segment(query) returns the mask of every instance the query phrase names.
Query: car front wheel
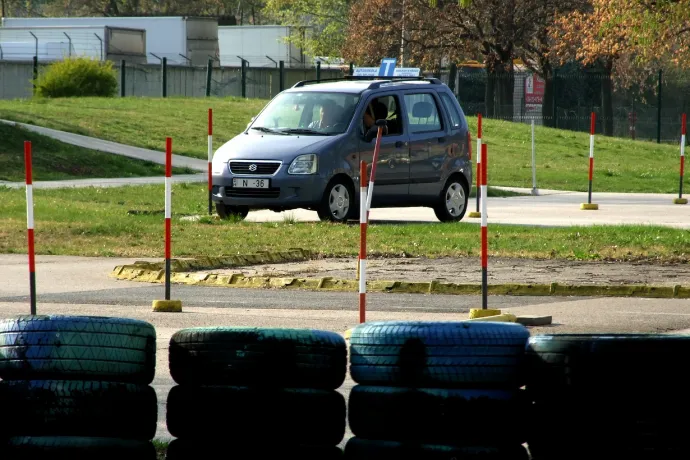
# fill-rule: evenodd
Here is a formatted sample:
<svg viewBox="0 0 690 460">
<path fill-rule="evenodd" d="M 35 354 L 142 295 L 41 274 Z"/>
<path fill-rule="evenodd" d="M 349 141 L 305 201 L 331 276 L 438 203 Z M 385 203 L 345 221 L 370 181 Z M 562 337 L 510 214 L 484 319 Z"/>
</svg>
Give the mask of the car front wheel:
<svg viewBox="0 0 690 460">
<path fill-rule="evenodd" d="M 451 222 L 460 221 L 465 215 L 467 208 L 469 194 L 466 188 L 461 181 L 456 178 L 450 178 L 442 192 L 438 203 L 434 208 L 435 215 L 442 222 Z"/>
<path fill-rule="evenodd" d="M 337 180 L 330 183 L 326 189 L 320 206 L 317 211 L 319 217 L 322 221 L 341 222 L 346 222 L 351 216 L 354 209 L 354 197 L 350 188 L 341 180 Z"/>
</svg>

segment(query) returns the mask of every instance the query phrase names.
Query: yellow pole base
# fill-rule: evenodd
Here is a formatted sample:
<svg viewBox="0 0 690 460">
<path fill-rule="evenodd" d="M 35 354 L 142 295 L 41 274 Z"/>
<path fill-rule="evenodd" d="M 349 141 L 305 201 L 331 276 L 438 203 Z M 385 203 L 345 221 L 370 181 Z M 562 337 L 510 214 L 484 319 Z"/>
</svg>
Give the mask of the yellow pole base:
<svg viewBox="0 0 690 460">
<path fill-rule="evenodd" d="M 481 212 L 480 212 L 473 211 L 468 214 L 468 217 L 473 218 L 477 218 L 481 217 Z"/>
<path fill-rule="evenodd" d="M 517 322 L 517 317 L 512 314 L 498 314 L 500 315 L 489 316 L 477 318 L 473 318 L 466 321 L 496 322 Z"/>
<path fill-rule="evenodd" d="M 687 198 L 677 198 L 673 200 L 674 204 L 687 204 L 688 202 Z"/>
<path fill-rule="evenodd" d="M 501 311 L 497 309 L 488 309 L 472 308 L 469 313 L 469 319 L 481 318 L 482 317 L 501 315 Z"/>
<path fill-rule="evenodd" d="M 597 210 L 599 209 L 598 204 L 590 203 L 583 203 L 580 205 L 580 209 L 585 210 Z"/>
<path fill-rule="evenodd" d="M 182 312 L 182 305 L 181 301 L 177 300 L 153 300 L 153 312 Z"/>
</svg>

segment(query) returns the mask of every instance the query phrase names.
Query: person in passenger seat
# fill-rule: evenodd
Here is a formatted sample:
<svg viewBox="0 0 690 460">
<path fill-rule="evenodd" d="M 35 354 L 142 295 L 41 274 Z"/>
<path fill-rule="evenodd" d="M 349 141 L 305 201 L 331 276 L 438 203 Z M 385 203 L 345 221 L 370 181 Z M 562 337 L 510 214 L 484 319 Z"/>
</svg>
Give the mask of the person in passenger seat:
<svg viewBox="0 0 690 460">
<path fill-rule="evenodd" d="M 385 104 L 381 102 L 377 99 L 373 99 L 365 111 L 363 118 L 365 128 L 365 132 L 369 130 L 374 125 L 376 120 L 381 119 L 387 119 L 388 114 L 388 110 Z"/>
</svg>

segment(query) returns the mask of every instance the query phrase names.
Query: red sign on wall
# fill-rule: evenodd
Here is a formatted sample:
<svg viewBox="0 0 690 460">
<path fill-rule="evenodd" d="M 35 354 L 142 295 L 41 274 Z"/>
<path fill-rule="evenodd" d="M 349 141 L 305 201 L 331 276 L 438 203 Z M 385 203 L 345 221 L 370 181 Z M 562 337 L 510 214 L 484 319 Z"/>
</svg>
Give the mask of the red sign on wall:
<svg viewBox="0 0 690 460">
<path fill-rule="evenodd" d="M 538 104 L 543 104 L 543 100 L 545 87 L 545 82 L 542 78 L 535 74 L 530 74 L 525 80 L 525 104 L 531 105 Z"/>
</svg>

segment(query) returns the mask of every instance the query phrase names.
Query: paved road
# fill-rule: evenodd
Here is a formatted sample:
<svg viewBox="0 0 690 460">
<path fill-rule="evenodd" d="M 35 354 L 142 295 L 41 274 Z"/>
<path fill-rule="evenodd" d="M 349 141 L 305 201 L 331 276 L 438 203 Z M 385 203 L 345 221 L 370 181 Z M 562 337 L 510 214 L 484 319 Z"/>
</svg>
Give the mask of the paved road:
<svg viewBox="0 0 690 460">
<path fill-rule="evenodd" d="M 357 324 L 357 295 L 353 293 L 320 293 L 301 291 L 227 289 L 173 285 L 172 297 L 183 301 L 183 314 L 153 313 L 150 302 L 164 297 L 163 285 L 114 280 L 107 276 L 115 266 L 131 263 L 138 259 L 37 256 L 38 313 L 129 317 L 150 321 L 157 329 L 157 370 L 153 385 L 159 398 L 159 426 L 156 437 L 162 440 L 171 439 L 165 425 L 165 404 L 168 392 L 174 384 L 168 372 L 167 361 L 167 348 L 170 337 L 177 330 L 188 327 L 226 325 L 265 327 L 312 328 L 342 332 Z M 690 305 L 687 300 L 662 299 L 523 297 L 491 297 L 490 306 L 519 314 L 548 314 L 553 316 L 553 326 L 532 329 L 532 334 L 572 332 L 584 333 L 661 332 L 690 329 Z M 467 309 L 481 305 L 478 296 L 370 294 L 367 320 L 459 320 L 467 318 Z M 27 257 L 22 255 L 0 255 L 0 317 L 29 313 Z M 347 396 L 354 383 L 348 378 L 339 391 Z"/>
</svg>

